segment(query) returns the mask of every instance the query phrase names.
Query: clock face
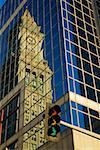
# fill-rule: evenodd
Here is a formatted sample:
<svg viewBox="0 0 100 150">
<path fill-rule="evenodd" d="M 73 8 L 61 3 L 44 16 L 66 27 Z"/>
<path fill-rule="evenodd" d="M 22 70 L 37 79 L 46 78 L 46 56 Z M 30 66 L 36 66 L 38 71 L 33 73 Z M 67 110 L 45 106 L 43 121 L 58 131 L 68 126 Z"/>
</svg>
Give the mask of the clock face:
<svg viewBox="0 0 100 150">
<path fill-rule="evenodd" d="M 30 37 L 27 38 L 28 43 L 32 45 L 36 43 L 36 40 L 34 38 Z"/>
</svg>

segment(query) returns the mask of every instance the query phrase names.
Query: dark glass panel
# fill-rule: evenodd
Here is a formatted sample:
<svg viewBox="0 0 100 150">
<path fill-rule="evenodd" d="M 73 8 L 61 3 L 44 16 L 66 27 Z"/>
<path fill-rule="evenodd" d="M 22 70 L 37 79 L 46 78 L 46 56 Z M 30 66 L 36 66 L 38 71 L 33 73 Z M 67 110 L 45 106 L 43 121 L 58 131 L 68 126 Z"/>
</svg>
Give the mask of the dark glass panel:
<svg viewBox="0 0 100 150">
<path fill-rule="evenodd" d="M 88 72 L 91 73 L 91 68 L 90 63 L 87 62 L 83 60 L 83 69 Z"/>
<path fill-rule="evenodd" d="M 86 38 L 85 31 L 80 28 L 78 28 L 79 37 L 80 36 L 84 38 Z"/>
<path fill-rule="evenodd" d="M 87 98 L 92 100 L 95 101 L 96 101 L 95 90 L 87 86 L 86 88 L 87 92 Z"/>
<path fill-rule="evenodd" d="M 89 108 L 89 110 L 90 114 L 99 118 L 99 113 L 98 112 L 94 110 Z"/>
<path fill-rule="evenodd" d="M 97 54 L 96 50 L 96 46 L 90 43 L 89 44 L 89 48 L 92 53 Z"/>
<path fill-rule="evenodd" d="M 90 42 L 95 43 L 94 40 L 94 36 L 87 33 L 88 39 Z"/>
<path fill-rule="evenodd" d="M 84 22 L 81 20 L 77 18 L 77 25 L 81 27 L 82 28 L 84 28 Z"/>
<path fill-rule="evenodd" d="M 91 119 L 92 131 L 98 134 L 100 134 L 100 120 L 96 119 L 97 118 L 90 117 Z"/>
<path fill-rule="evenodd" d="M 70 40 L 75 43 L 78 44 L 78 39 L 77 35 L 73 34 L 70 32 Z"/>
<path fill-rule="evenodd" d="M 84 14 L 85 20 L 87 23 L 91 24 L 91 20 L 90 17 L 89 17 Z"/>
<path fill-rule="evenodd" d="M 75 7 L 79 9 L 80 11 L 81 9 L 81 4 L 75 1 Z"/>
<path fill-rule="evenodd" d="M 81 12 L 76 9 L 76 16 L 82 19 L 83 19 L 82 12 Z"/>
<path fill-rule="evenodd" d="M 95 80 L 96 88 L 100 90 L 100 79 L 95 78 Z"/>
<path fill-rule="evenodd" d="M 89 59 L 89 55 L 88 51 L 85 50 L 81 48 L 82 59 L 83 58 L 87 60 L 91 60 Z"/>
<path fill-rule="evenodd" d="M 87 14 L 88 16 L 89 14 L 89 9 L 83 6 L 83 12 Z"/>
<path fill-rule="evenodd" d="M 93 81 L 93 77 L 90 75 L 86 73 L 84 73 L 85 79 L 85 83 L 93 87 L 94 86 Z"/>
<path fill-rule="evenodd" d="M 91 54 L 91 57 L 92 63 L 97 65 L 98 66 L 99 66 L 98 57 L 94 56 L 96 55 Z"/>
<path fill-rule="evenodd" d="M 79 37 L 80 41 L 80 46 L 86 49 L 88 49 L 87 46 L 87 42 L 84 40 L 80 38 Z"/>
<path fill-rule="evenodd" d="M 93 65 L 92 64 L 93 68 L 94 75 L 100 78 L 100 69 L 97 67 Z"/>
</svg>

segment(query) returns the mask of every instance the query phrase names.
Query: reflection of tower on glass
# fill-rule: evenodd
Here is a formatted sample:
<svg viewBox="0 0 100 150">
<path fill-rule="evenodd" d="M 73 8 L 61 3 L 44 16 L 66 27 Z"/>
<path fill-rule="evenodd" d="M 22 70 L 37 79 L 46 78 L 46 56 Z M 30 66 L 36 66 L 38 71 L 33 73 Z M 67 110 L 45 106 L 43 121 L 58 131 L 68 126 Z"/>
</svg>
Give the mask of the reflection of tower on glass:
<svg viewBox="0 0 100 150">
<path fill-rule="evenodd" d="M 19 62 L 18 75 L 19 73 L 18 80 L 18 81 L 22 81 L 20 80 L 25 79 L 25 98 L 24 96 L 25 101 L 23 105 L 24 109 L 24 126 L 37 116 L 46 109 L 46 102 L 52 103 L 52 92 L 50 92 L 51 90 L 51 80 L 52 72 L 49 67 L 48 64 L 48 63 L 43 57 L 43 51 L 42 46 L 44 35 L 44 34 L 40 32 L 40 27 L 39 27 L 31 16 L 28 10 L 27 9 L 21 19 L 21 21 L 19 35 L 20 46 L 19 51 L 20 51 Z M 24 143 L 23 145 L 23 149 L 25 150 L 27 149 L 28 150 L 32 147 L 36 148 L 37 145 L 41 145 L 45 142 L 44 137 L 44 125 L 43 121 L 42 121 L 32 129 L 29 133 L 24 135 L 24 140 L 26 140 Z M 29 135 L 32 135 L 32 137 L 27 140 L 26 139 L 27 139 Z M 38 130 L 39 128 L 39 132 Z"/>
</svg>

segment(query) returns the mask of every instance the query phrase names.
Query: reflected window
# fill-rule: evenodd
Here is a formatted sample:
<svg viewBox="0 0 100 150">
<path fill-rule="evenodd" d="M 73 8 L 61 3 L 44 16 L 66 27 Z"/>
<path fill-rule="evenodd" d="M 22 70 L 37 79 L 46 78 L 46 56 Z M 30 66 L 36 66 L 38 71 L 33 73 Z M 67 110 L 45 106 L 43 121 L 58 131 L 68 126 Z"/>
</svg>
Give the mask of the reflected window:
<svg viewBox="0 0 100 150">
<path fill-rule="evenodd" d="M 25 81 L 26 85 L 28 85 L 30 81 L 30 69 L 26 68 L 26 74 Z"/>
<path fill-rule="evenodd" d="M 34 90 L 36 88 L 37 82 L 36 77 L 36 73 L 34 71 L 32 74 L 32 89 Z"/>
</svg>

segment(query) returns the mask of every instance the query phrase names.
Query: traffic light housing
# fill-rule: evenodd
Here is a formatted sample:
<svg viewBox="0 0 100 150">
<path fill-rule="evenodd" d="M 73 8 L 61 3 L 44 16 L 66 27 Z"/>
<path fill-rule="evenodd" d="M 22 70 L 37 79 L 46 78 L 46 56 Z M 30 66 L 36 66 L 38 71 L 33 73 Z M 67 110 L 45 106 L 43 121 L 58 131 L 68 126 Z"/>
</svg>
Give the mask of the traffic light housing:
<svg viewBox="0 0 100 150">
<path fill-rule="evenodd" d="M 60 113 L 61 111 L 60 106 L 56 105 L 52 106 L 49 105 L 51 104 L 47 104 L 46 114 L 45 115 L 46 117 L 45 120 L 46 118 L 45 122 L 46 126 L 45 125 L 46 130 L 45 128 L 46 132 L 46 138 L 50 141 L 58 141 L 58 140 L 60 136 Z"/>
</svg>

